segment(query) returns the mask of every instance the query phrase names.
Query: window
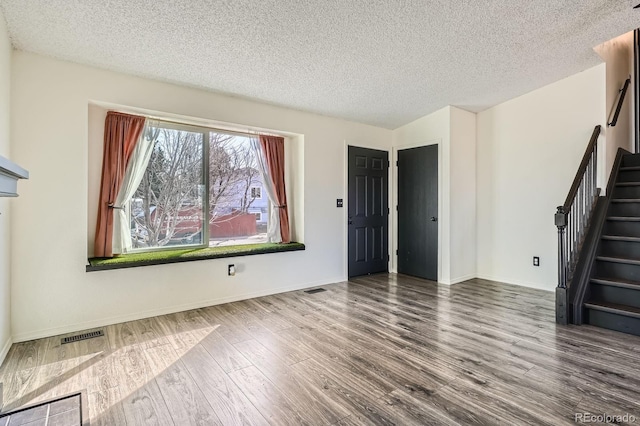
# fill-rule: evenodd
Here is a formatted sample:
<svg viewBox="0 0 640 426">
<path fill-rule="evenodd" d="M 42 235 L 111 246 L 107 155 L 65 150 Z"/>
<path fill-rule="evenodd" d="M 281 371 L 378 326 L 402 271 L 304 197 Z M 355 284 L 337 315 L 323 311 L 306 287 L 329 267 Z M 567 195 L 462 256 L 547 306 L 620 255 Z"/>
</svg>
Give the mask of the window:
<svg viewBox="0 0 640 426">
<path fill-rule="evenodd" d="M 255 199 L 261 199 L 262 197 L 262 188 L 260 187 L 252 187 L 251 190 L 251 197 Z"/>
<path fill-rule="evenodd" d="M 262 178 L 258 168 L 256 153 L 250 135 L 226 133 L 211 129 L 156 121 L 156 126 L 148 126 L 146 136 L 154 141 L 152 154 L 141 182 L 130 203 L 132 246 L 134 251 L 144 251 L 176 246 L 217 246 L 266 242 L 266 226 L 258 226 L 258 220 L 263 225 L 261 212 L 259 218 L 255 211 L 262 212 L 269 208 L 268 200 L 262 198 Z"/>
</svg>

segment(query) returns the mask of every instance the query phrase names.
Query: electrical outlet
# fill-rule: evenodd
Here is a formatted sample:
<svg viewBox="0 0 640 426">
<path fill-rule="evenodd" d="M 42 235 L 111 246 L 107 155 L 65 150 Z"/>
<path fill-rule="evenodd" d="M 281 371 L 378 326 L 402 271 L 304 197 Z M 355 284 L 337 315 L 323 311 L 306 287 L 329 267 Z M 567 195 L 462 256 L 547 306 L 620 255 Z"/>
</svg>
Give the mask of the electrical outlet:
<svg viewBox="0 0 640 426">
<path fill-rule="evenodd" d="M 533 259 L 533 266 L 540 266 L 540 258 L 538 256 L 534 256 Z"/>
<path fill-rule="evenodd" d="M 228 275 L 231 276 L 235 276 L 236 271 L 235 266 L 234 264 L 229 264 L 228 267 Z"/>
</svg>

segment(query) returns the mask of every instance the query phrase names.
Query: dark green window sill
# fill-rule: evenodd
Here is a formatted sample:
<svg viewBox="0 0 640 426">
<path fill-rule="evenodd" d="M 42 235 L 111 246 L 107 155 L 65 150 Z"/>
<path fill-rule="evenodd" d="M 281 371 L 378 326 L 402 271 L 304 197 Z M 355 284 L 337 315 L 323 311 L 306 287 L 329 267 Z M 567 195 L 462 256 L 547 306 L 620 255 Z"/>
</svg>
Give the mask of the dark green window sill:
<svg viewBox="0 0 640 426">
<path fill-rule="evenodd" d="M 111 258 L 92 258 L 88 259 L 89 263 L 86 267 L 87 272 L 166 264 L 213 259 L 275 253 L 305 250 L 305 245 L 301 243 L 293 242 L 288 244 L 270 243 L 243 245 L 197 249 L 182 249 L 150 252 L 129 254 Z"/>
</svg>

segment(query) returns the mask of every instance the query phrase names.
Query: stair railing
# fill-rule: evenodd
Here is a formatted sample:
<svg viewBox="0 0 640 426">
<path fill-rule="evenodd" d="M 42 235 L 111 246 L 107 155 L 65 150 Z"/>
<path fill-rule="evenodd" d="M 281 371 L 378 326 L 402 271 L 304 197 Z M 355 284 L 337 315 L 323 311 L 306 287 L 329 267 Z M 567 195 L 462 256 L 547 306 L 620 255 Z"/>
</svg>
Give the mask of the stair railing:
<svg viewBox="0 0 640 426">
<path fill-rule="evenodd" d="M 555 224 L 558 230 L 558 288 L 566 290 L 567 284 L 571 279 L 576 265 L 580 248 L 587 230 L 594 206 L 601 189 L 597 188 L 597 141 L 602 127 L 598 125 L 594 129 L 564 205 L 558 207 L 555 216 Z"/>
<path fill-rule="evenodd" d="M 618 91 L 618 100 L 616 104 L 615 109 L 613 113 L 613 119 L 606 124 L 611 127 L 616 126 L 621 110 L 625 97 L 626 93 L 631 81 L 630 76 L 624 83 L 622 88 Z"/>
</svg>

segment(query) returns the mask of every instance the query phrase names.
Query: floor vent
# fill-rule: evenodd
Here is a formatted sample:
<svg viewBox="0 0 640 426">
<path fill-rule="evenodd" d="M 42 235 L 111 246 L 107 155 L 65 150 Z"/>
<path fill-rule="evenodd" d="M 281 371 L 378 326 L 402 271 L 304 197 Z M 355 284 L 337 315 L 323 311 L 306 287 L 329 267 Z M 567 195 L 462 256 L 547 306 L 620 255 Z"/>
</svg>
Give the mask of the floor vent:
<svg viewBox="0 0 640 426">
<path fill-rule="evenodd" d="M 96 330 L 98 331 L 94 331 L 67 337 L 61 339 L 61 344 L 66 344 L 75 342 L 94 338 L 102 336 L 104 336 L 104 331 L 102 330 Z"/>
<path fill-rule="evenodd" d="M 327 290 L 323 288 L 315 288 L 317 289 L 305 290 L 304 292 L 309 294 L 313 294 L 323 292 Z"/>
</svg>

